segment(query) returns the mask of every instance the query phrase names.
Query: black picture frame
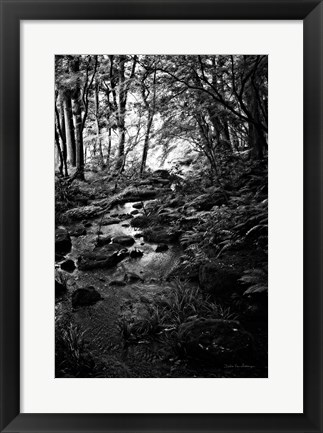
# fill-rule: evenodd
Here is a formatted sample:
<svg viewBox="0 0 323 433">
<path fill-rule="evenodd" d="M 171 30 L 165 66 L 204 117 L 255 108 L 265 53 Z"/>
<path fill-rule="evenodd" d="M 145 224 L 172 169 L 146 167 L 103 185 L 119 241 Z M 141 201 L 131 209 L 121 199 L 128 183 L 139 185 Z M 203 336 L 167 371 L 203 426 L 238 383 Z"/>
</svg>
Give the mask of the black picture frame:
<svg viewBox="0 0 323 433">
<path fill-rule="evenodd" d="M 99 432 L 241 432 L 319 432 L 323 432 L 322 413 L 322 263 L 322 142 L 323 132 L 322 128 L 323 26 L 323 3 L 317 0 L 135 0 L 92 0 L 65 1 L 55 0 L 1 0 L 1 164 L 0 168 L 1 184 L 1 218 L 0 222 L 1 234 L 1 297 L 0 301 L 1 317 L 1 387 L 0 432 Z M 19 141 L 20 23 L 20 20 L 75 19 L 79 20 L 112 19 L 214 19 L 303 20 L 304 28 L 304 324 L 304 414 L 108 414 L 20 414 L 20 310 L 19 301 L 20 279 L 19 271 L 20 255 L 20 156 Z"/>
</svg>

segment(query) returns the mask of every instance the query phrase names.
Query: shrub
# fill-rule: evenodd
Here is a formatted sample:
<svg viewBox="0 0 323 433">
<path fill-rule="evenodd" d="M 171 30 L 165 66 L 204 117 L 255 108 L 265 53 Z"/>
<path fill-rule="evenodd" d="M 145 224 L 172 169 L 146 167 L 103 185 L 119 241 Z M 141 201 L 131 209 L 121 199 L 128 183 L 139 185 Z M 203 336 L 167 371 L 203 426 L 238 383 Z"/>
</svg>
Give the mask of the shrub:
<svg viewBox="0 0 323 433">
<path fill-rule="evenodd" d="M 69 179 L 55 178 L 55 217 L 56 223 L 60 223 L 64 221 L 61 220 L 61 215 L 66 211 L 75 206 L 76 198 L 81 195 L 80 190 L 78 186 L 75 182 L 71 182 Z"/>
<path fill-rule="evenodd" d="M 86 331 L 82 331 L 81 327 L 70 322 L 61 323 L 57 321 L 55 327 L 55 377 L 62 377 L 70 376 L 75 377 L 90 377 L 93 375 L 94 367 L 94 360 L 87 347 L 85 336 Z"/>
<path fill-rule="evenodd" d="M 244 295 L 256 294 L 267 293 L 268 291 L 268 271 L 265 267 L 261 269 L 257 268 L 255 269 L 249 269 L 245 271 L 243 276 L 240 279 L 241 282 L 249 287 L 244 293 Z"/>
<path fill-rule="evenodd" d="M 186 232 L 181 238 L 181 243 L 186 250 L 187 259 L 191 256 L 190 252 L 193 252 L 197 260 L 206 260 L 208 255 L 210 259 L 208 252 L 210 249 L 215 251 L 215 257 L 219 257 L 225 252 L 231 250 L 237 250 L 248 247 L 251 250 L 258 250 L 265 255 L 267 254 L 268 244 L 268 206 L 267 199 L 259 202 L 253 197 L 251 192 L 240 197 L 232 197 L 228 205 L 220 207 L 216 206 L 209 212 L 204 212 L 199 216 L 200 222 L 191 230 Z"/>
<path fill-rule="evenodd" d="M 225 308 L 212 301 L 208 297 L 204 297 L 197 287 L 191 285 L 186 281 L 181 281 L 177 278 L 174 284 L 150 302 L 145 304 L 145 312 L 139 315 L 133 314 L 128 310 L 124 311 L 118 322 L 119 331 L 123 338 L 126 345 L 128 345 L 146 342 L 146 343 L 160 341 L 167 347 L 170 352 L 175 351 L 181 346 L 178 330 L 183 323 L 192 322 L 203 319 L 212 319 L 235 320 L 236 316 L 229 307 Z"/>
</svg>

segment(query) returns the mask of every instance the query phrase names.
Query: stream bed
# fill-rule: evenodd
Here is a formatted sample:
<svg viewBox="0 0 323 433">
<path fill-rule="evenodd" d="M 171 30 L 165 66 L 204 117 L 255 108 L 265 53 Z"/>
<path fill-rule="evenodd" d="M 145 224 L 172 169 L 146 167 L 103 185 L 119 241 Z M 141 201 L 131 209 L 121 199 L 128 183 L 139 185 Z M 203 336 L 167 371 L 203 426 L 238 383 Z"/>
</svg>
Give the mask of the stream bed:
<svg viewBox="0 0 323 433">
<path fill-rule="evenodd" d="M 111 268 L 100 268 L 84 271 L 77 268 L 71 273 L 59 270 L 60 261 L 56 262 L 56 267 L 63 275 L 66 280 L 68 291 L 61 297 L 56 299 L 55 312 L 56 321 L 65 320 L 73 322 L 80 326 L 87 340 L 91 341 L 101 356 L 111 356 L 111 353 L 123 360 L 125 356 L 122 339 L 118 326 L 119 317 L 126 310 L 137 309 L 139 315 L 142 307 L 158 293 L 167 290 L 169 286 L 165 281 L 167 274 L 182 255 L 182 248 L 177 244 L 168 244 L 168 250 L 161 252 L 156 252 L 157 243 L 146 242 L 140 234 L 142 230 L 131 227 L 130 222 L 132 217 L 131 213 L 135 210 L 132 202 L 116 206 L 104 215 L 104 218 L 117 218 L 121 216 L 122 222 L 102 226 L 102 217 L 91 220 L 91 226 L 86 228 L 86 234 L 78 237 L 71 236 L 72 249 L 64 258 L 73 260 L 76 266 L 78 257 L 85 251 L 92 251 L 95 247 L 99 229 L 102 237 L 131 236 L 136 240 L 132 247 L 127 247 L 129 252 L 136 249 L 143 253 L 142 257 L 132 258 L 128 256 L 115 266 Z M 102 295 L 102 300 L 93 305 L 72 309 L 72 293 L 79 288 L 83 288 L 93 286 Z M 140 277 L 123 283 L 126 274 Z M 109 284 L 114 281 L 122 282 L 120 285 Z"/>
</svg>

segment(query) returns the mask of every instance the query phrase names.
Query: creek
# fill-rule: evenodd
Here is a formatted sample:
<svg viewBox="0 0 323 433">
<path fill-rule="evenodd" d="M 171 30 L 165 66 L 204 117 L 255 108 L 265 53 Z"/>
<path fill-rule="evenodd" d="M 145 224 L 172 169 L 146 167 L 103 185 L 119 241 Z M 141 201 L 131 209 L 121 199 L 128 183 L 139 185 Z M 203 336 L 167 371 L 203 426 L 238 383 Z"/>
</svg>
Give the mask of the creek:
<svg viewBox="0 0 323 433">
<path fill-rule="evenodd" d="M 77 259 L 85 251 L 92 251 L 96 243 L 99 229 L 102 236 L 108 236 L 112 238 L 119 236 L 131 236 L 136 240 L 132 247 L 128 247 L 129 251 L 136 249 L 142 251 L 143 255 L 137 258 L 126 257 L 114 267 L 106 269 L 100 268 L 86 271 L 82 271 L 77 268 L 71 273 L 62 271 L 67 281 L 68 292 L 56 301 L 56 320 L 70 320 L 80 325 L 88 340 L 95 342 L 95 346 L 102 356 L 122 351 L 122 343 L 117 324 L 121 313 L 131 305 L 136 305 L 139 315 L 141 306 L 148 302 L 157 293 L 167 290 L 167 284 L 164 280 L 168 273 L 182 254 L 183 250 L 178 244 L 168 244 L 168 250 L 163 252 L 156 252 L 157 243 L 145 242 L 143 237 L 134 237 L 142 231 L 130 226 L 131 212 L 134 211 L 133 202 L 113 207 L 103 218 L 116 218 L 123 215 L 123 220 L 119 223 L 107 225 L 101 225 L 101 217 L 91 220 L 92 225 L 86 229 L 86 235 L 76 237 L 72 236 L 72 249 L 65 259 L 72 259 L 77 267 Z M 72 308 L 71 299 L 74 289 L 92 286 L 100 293 L 103 299 L 93 305 L 76 309 Z M 122 286 L 109 285 L 111 281 L 123 281 L 125 276 L 130 273 L 138 275 L 143 281 L 128 282 Z M 59 261 L 55 267 L 59 267 Z"/>
</svg>

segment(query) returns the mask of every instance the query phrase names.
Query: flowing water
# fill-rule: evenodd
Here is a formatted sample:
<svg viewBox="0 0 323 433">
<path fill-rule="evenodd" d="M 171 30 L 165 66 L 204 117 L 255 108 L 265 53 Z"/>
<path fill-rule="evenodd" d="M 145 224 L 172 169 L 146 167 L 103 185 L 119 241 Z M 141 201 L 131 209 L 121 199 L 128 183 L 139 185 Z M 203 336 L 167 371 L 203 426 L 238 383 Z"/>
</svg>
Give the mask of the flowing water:
<svg viewBox="0 0 323 433">
<path fill-rule="evenodd" d="M 129 251 L 136 249 L 143 251 L 143 256 L 139 258 L 133 258 L 127 257 L 116 266 L 108 269 L 100 268 L 86 271 L 82 271 L 77 268 L 72 273 L 64 272 L 68 288 L 67 294 L 56 300 L 56 320 L 60 320 L 70 318 L 84 330 L 88 339 L 95 342 L 95 346 L 102 354 L 121 349 L 122 344 L 117 325 L 121 313 L 131 305 L 135 305 L 139 309 L 157 293 L 167 289 L 167 284 L 163 281 L 183 252 L 179 245 L 168 245 L 169 249 L 165 252 L 155 253 L 157 244 L 144 241 L 143 237 L 137 237 L 132 247 L 128 247 Z M 86 235 L 72 238 L 72 251 L 65 257 L 73 260 L 77 266 L 77 258 L 85 251 L 93 251 L 98 235 L 98 230 L 101 230 L 103 236 L 107 235 L 113 237 L 124 235 L 133 237 L 142 231 L 130 226 L 131 217 L 125 219 L 119 223 L 108 225 L 101 225 L 101 217 L 90 221 L 92 225 L 88 227 Z M 71 295 L 75 289 L 92 286 L 102 295 L 102 300 L 91 306 L 73 309 L 71 303 Z M 134 210 L 132 203 L 126 203 L 115 207 L 105 214 L 104 218 L 108 217 L 115 218 L 119 215 L 128 214 Z M 113 280 L 123 280 L 125 275 L 130 272 L 135 273 L 144 280 L 123 286 L 108 285 Z M 55 267 L 60 267 L 58 262 Z"/>
</svg>

